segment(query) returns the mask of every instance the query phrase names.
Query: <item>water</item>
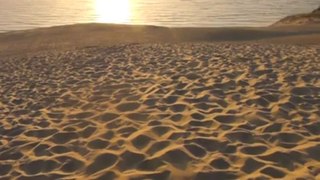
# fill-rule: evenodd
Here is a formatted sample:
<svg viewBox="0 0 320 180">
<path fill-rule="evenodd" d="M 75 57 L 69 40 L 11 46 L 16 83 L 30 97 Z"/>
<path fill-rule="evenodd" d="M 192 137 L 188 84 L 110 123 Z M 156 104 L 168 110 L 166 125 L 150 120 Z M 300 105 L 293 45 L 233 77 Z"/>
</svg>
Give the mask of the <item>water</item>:
<svg viewBox="0 0 320 180">
<path fill-rule="evenodd" d="M 177 27 L 193 27 L 252 26 L 266 26 L 288 15 L 300 13 L 309 12 L 316 8 L 320 5 L 320 0 L 151 0 L 55 0 L 0 0 L 0 32 L 15 30 L 19 30 L 50 26 L 92 22 L 132 24 L 140 24 L 155 25 Z"/>
</svg>

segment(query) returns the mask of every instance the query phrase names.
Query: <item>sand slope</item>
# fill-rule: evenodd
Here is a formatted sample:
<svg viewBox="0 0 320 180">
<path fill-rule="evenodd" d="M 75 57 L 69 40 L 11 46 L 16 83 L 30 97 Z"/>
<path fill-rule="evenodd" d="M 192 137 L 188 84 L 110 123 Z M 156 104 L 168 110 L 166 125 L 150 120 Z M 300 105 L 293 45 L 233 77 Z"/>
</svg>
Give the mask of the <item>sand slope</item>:
<svg viewBox="0 0 320 180">
<path fill-rule="evenodd" d="M 129 43 L 154 43 L 191 42 L 233 42 L 237 43 L 248 42 L 271 43 L 282 44 L 316 45 L 320 45 L 320 25 L 291 26 L 251 28 L 246 27 L 240 28 L 176 28 L 148 26 L 114 25 L 108 24 L 78 24 L 74 25 L 60 26 L 55 27 L 34 29 L 34 30 L 19 31 L 0 34 L 0 55 L 23 55 L 41 51 L 47 51 L 62 50 L 87 47 L 96 46 L 105 46 Z"/>
<path fill-rule="evenodd" d="M 273 26 L 284 26 L 288 25 L 293 26 L 297 26 L 312 24 L 320 24 L 320 5 L 319 7 L 310 13 L 305 14 L 301 14 L 289 16 L 286 17 L 273 24 Z"/>
<path fill-rule="evenodd" d="M 275 45 L 244 43 L 240 45 L 224 43 L 189 43 L 161 44 L 134 44 L 81 48 L 76 50 L 34 54 L 29 56 L 0 58 L 0 175 L 2 179 L 76 179 L 196 179 L 202 180 L 221 179 L 242 179 L 255 178 L 266 179 L 282 178 L 320 179 L 320 49 L 316 47 L 304 47 L 288 45 Z"/>
</svg>

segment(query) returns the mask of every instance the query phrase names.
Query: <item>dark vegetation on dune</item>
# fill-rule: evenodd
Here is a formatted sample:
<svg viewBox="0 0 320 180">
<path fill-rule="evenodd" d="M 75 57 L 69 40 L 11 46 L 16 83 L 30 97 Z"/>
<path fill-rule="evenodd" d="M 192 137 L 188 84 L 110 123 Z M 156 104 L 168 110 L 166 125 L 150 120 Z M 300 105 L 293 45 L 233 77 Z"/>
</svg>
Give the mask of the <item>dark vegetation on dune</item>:
<svg viewBox="0 0 320 180">
<path fill-rule="evenodd" d="M 304 14 L 300 14 L 289 16 L 286 17 L 282 19 L 274 24 L 272 25 L 298 25 L 315 24 L 320 24 L 320 5 L 319 7 L 310 13 Z"/>
</svg>

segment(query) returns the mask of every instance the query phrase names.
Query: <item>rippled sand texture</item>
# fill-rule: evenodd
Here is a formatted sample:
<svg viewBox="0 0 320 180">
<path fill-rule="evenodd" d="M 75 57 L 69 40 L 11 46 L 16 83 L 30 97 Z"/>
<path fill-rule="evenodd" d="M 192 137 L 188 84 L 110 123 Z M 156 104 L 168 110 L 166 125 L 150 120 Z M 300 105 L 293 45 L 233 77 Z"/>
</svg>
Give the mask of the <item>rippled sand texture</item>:
<svg viewBox="0 0 320 180">
<path fill-rule="evenodd" d="M 90 48 L 64 52 L 44 54 L 21 58 L 0 58 L 0 69 L 0 134 L 0 179 L 10 179 L 14 177 L 21 179 L 147 179 L 227 179 L 263 177 L 267 179 L 280 178 L 289 178 L 320 179 L 320 49 L 309 47 L 245 44 L 239 45 L 194 43 L 192 44 L 161 44 L 139 45 L 134 44 L 104 48 Z"/>
</svg>

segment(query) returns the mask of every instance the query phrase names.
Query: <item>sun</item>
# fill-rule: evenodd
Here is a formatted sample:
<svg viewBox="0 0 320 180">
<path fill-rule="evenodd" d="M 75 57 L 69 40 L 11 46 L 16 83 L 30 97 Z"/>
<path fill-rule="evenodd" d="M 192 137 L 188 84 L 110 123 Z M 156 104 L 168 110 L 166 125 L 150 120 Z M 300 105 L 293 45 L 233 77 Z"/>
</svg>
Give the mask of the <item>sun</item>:
<svg viewBox="0 0 320 180">
<path fill-rule="evenodd" d="M 102 23 L 128 23 L 130 22 L 131 14 L 130 0 L 95 0 L 96 4 L 96 5 L 95 9 L 97 17 L 96 21 Z"/>
</svg>

